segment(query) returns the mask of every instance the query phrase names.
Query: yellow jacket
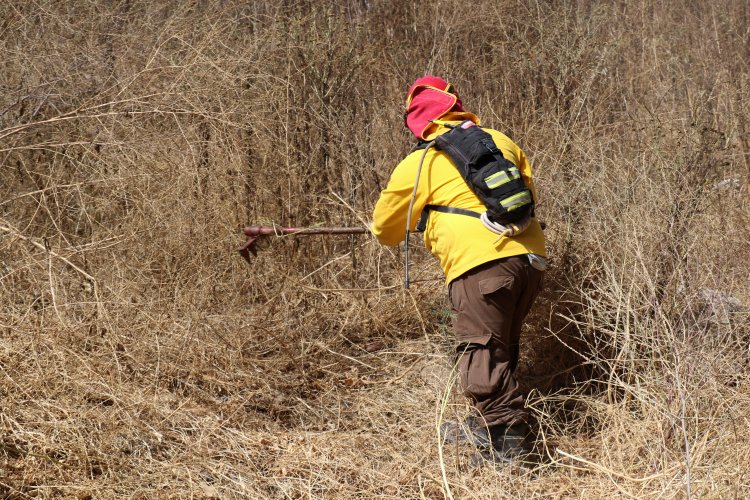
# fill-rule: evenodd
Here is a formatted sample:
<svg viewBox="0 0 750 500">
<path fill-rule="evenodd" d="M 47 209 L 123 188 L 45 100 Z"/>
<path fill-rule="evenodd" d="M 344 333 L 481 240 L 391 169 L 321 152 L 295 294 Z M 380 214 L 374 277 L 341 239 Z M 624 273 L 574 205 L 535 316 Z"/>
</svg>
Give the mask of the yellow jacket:
<svg viewBox="0 0 750 500">
<path fill-rule="evenodd" d="M 447 284 L 469 270 L 484 263 L 501 258 L 530 253 L 546 255 L 543 232 L 538 221 L 534 219 L 529 227 L 519 235 L 498 239 L 498 235 L 487 229 L 477 217 L 431 211 L 424 235 L 425 245 L 439 261 L 445 274 Z M 462 208 L 481 213 L 487 209 L 469 188 L 446 154 L 431 148 L 426 155 L 420 177 L 413 210 L 410 230 L 414 230 L 424 206 L 430 204 Z M 374 210 L 373 233 L 381 244 L 395 246 L 404 240 L 408 208 L 417 171 L 423 150 L 417 150 L 408 155 L 393 171 L 387 186 L 382 192 Z M 490 134 L 506 159 L 515 164 L 533 193 L 534 199 L 538 200 L 532 178 L 531 167 L 523 151 L 507 136 L 495 130 L 483 129 Z M 430 133 L 430 139 L 449 130 L 442 126 Z M 447 116 L 442 119 L 459 124 L 462 116 Z"/>
</svg>

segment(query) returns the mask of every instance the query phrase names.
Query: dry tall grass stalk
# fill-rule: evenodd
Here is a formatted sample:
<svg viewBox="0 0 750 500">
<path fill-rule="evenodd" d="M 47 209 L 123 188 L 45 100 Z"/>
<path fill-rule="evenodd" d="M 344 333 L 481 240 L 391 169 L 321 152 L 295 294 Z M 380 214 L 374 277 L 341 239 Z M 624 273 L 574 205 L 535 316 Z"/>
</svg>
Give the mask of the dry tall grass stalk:
<svg viewBox="0 0 750 500">
<path fill-rule="evenodd" d="M 93 2 L 41 0 L 0 5 L 0 338 L 0 491 L 9 498 L 426 498 L 631 497 L 644 498 L 738 498 L 750 495 L 749 282 L 750 76 L 750 15 L 746 2 L 690 3 L 502 2 L 412 4 L 392 1 L 301 2 Z M 529 154 L 536 173 L 553 267 L 524 334 L 521 370 L 551 463 L 532 471 L 511 467 L 473 467 L 469 450 L 435 444 L 441 418 L 462 419 L 469 409 L 450 384 L 451 323 L 439 270 L 425 251 L 415 251 L 412 291 L 401 290 L 401 251 L 379 247 L 368 237 L 276 239 L 248 267 L 235 253 L 245 223 L 364 224 L 392 166 L 409 150 L 401 116 L 403 93 L 411 81 L 427 71 L 447 76 L 486 124 L 507 131 Z"/>
</svg>

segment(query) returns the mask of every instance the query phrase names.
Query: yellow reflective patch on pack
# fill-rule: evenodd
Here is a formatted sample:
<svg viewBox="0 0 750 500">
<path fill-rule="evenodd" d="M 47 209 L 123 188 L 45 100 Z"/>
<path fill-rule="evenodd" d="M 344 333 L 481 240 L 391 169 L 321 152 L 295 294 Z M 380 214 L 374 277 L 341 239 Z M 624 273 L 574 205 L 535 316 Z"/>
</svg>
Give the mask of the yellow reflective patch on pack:
<svg viewBox="0 0 750 500">
<path fill-rule="evenodd" d="M 497 172 L 485 178 L 484 181 L 489 189 L 493 189 L 497 187 L 510 181 L 506 173 L 501 171 L 502 172 Z"/>
<path fill-rule="evenodd" d="M 508 211 L 514 210 L 531 202 L 531 194 L 527 191 L 523 191 L 525 192 L 518 193 L 506 199 L 500 200 L 500 204 Z"/>
<path fill-rule="evenodd" d="M 484 181 L 489 189 L 493 189 L 513 180 L 520 178 L 520 175 L 517 168 L 513 167 L 508 170 L 510 176 L 503 171 L 497 172 L 485 178 Z"/>
</svg>

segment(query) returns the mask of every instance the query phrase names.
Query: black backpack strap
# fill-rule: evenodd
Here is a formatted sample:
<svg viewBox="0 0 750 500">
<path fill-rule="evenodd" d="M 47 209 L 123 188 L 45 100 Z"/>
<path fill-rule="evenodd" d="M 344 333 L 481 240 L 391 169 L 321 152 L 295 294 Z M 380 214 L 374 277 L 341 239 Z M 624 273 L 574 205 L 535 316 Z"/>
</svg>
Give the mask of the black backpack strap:
<svg viewBox="0 0 750 500">
<path fill-rule="evenodd" d="M 417 224 L 416 229 L 417 232 L 421 232 L 425 231 L 428 218 L 431 211 L 435 211 L 443 213 L 457 214 L 476 218 L 480 218 L 482 214 L 466 209 L 455 207 L 436 205 L 426 205 L 423 210 L 420 218 Z"/>
<path fill-rule="evenodd" d="M 420 140 L 412 147 L 410 153 L 416 151 L 425 149 L 430 143 L 432 141 Z"/>
</svg>

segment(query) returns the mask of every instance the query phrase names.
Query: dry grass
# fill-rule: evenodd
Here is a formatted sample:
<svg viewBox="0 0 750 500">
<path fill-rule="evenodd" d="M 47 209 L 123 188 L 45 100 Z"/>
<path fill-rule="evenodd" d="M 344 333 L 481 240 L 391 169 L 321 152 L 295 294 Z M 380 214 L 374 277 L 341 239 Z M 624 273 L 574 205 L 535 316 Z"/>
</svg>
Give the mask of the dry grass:
<svg viewBox="0 0 750 500">
<path fill-rule="evenodd" d="M 94 2 L 43 0 L 0 4 L 0 393 L 0 489 L 8 498 L 535 498 L 737 498 L 750 496 L 750 338 L 749 203 L 750 153 L 750 13 L 744 1 L 696 3 L 478 2 L 470 8 L 444 0 L 417 7 L 404 2 L 251 2 Z M 425 71 L 447 75 L 485 123 L 509 132 L 530 155 L 537 176 L 553 269 L 528 323 L 520 369 L 554 463 L 535 471 L 472 466 L 468 450 L 439 447 L 436 427 L 443 418 L 461 418 L 468 410 L 451 385 L 449 317 L 439 269 L 424 251 L 415 251 L 412 291 L 401 290 L 401 254 L 366 237 L 283 239 L 270 242 L 249 267 L 235 253 L 244 223 L 358 225 L 366 221 L 391 168 L 410 147 L 400 117 L 404 89 Z"/>
</svg>

